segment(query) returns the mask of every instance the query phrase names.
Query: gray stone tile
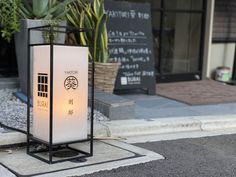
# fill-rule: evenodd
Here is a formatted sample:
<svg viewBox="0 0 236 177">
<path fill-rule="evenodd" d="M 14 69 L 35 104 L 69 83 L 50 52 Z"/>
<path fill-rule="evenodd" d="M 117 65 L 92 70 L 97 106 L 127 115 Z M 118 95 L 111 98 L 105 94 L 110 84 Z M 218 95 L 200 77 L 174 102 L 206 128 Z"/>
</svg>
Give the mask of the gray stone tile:
<svg viewBox="0 0 236 177">
<path fill-rule="evenodd" d="M 236 103 L 228 103 L 230 104 L 225 104 L 209 105 L 193 106 L 192 105 L 191 109 L 196 111 L 200 113 L 202 115 L 215 115 L 232 114 L 236 114 Z"/>
<path fill-rule="evenodd" d="M 196 116 L 200 114 L 197 111 L 189 109 L 188 107 L 174 108 L 155 109 L 149 109 L 137 106 L 136 107 L 136 112 L 135 110 L 136 116 L 136 118 L 143 119 L 147 119 L 154 118 L 152 119 L 161 118 L 179 117 L 192 116 Z"/>
<path fill-rule="evenodd" d="M 0 176 L 3 177 L 17 177 L 13 174 L 8 170 L 2 166 L 0 164 Z"/>
<path fill-rule="evenodd" d="M 187 106 L 186 104 L 173 100 L 164 97 L 158 96 L 153 96 L 143 95 L 137 94 L 139 95 L 126 95 L 121 97 L 127 98 L 131 100 L 135 101 L 135 104 L 142 106 L 146 108 L 153 107 L 151 108 L 157 107 L 155 108 L 161 107 L 159 108 L 168 107 L 180 107 Z"/>
<path fill-rule="evenodd" d="M 148 99 L 149 100 L 154 99 L 154 100 L 162 98 L 163 97 L 156 96 L 158 95 L 153 95 L 139 94 L 128 94 L 130 95 L 126 94 L 124 95 L 119 95 L 122 96 L 124 98 L 125 98 L 136 101 L 139 100 Z"/>
<path fill-rule="evenodd" d="M 219 104 L 211 105 L 203 105 L 193 106 L 189 105 L 173 100 L 164 97 L 158 96 L 150 96 L 142 94 L 134 94 L 132 95 L 125 95 L 124 97 L 128 98 L 134 101 L 135 103 L 135 114 L 136 118 L 141 119 L 147 119 L 154 118 L 152 119 L 160 118 L 179 117 L 192 116 L 213 115 L 234 114 L 236 114 L 236 103 Z"/>
</svg>

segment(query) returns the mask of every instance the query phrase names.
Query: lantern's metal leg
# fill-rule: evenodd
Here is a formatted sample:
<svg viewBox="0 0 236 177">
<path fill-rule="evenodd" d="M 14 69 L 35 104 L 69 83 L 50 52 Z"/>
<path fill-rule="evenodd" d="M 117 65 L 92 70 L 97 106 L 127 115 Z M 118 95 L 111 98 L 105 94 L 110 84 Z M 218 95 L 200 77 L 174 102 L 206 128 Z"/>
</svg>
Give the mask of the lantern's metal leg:
<svg viewBox="0 0 236 177">
<path fill-rule="evenodd" d="M 27 154 L 29 153 L 30 149 L 30 139 L 29 141 L 30 135 L 30 105 L 31 89 L 31 83 L 30 74 L 31 66 L 30 66 L 31 64 L 30 59 L 31 55 L 30 48 L 31 50 L 30 43 L 30 34 L 31 30 L 29 29 L 28 28 L 28 32 L 27 45 L 28 50 L 27 53 Z"/>
<path fill-rule="evenodd" d="M 49 127 L 49 161 L 51 165 L 52 161 L 52 157 L 53 153 L 52 155 L 53 148 L 52 145 L 53 147 L 53 51 L 54 53 L 53 48 L 53 31 L 52 26 L 50 26 L 50 30 L 49 34 L 50 38 L 50 116 L 49 120 L 50 118 Z"/>
<path fill-rule="evenodd" d="M 90 155 L 93 156 L 93 144 L 94 136 L 93 138 L 94 131 L 93 133 L 94 125 L 94 74 L 95 68 L 94 57 L 94 53 L 92 49 L 92 61 L 91 59 L 92 65 L 92 79 L 91 77 L 92 81 L 91 79 L 92 84 L 91 91 L 91 119 L 90 117 L 91 121 L 90 134 Z M 92 30 L 93 36 L 95 36 L 94 34 L 94 30 L 93 32 Z"/>
<path fill-rule="evenodd" d="M 94 121 L 94 59 L 92 59 L 92 81 L 91 96 L 91 119 L 90 117 L 91 121 L 90 134 L 90 155 L 93 156 L 93 137 L 94 139 L 93 135 Z"/>
</svg>

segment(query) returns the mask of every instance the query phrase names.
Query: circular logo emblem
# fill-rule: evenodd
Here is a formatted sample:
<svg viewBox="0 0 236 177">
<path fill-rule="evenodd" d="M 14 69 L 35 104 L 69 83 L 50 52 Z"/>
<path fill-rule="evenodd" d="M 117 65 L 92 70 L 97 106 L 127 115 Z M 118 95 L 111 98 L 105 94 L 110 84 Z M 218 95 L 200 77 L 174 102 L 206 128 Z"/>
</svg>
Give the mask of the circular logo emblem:
<svg viewBox="0 0 236 177">
<path fill-rule="evenodd" d="M 64 86 L 66 90 L 68 90 L 73 89 L 73 90 L 77 89 L 78 85 L 78 81 L 76 77 L 72 76 L 68 76 L 65 80 L 64 82 Z"/>
</svg>

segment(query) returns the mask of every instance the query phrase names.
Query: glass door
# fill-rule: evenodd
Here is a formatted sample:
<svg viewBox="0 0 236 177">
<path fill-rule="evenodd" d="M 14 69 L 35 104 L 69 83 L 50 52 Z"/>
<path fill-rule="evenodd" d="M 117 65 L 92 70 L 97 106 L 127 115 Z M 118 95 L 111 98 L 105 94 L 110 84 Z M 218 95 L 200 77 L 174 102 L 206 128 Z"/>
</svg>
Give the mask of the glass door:
<svg viewBox="0 0 236 177">
<path fill-rule="evenodd" d="M 155 35 L 156 38 L 159 38 L 159 53 L 157 61 L 156 69 L 157 73 L 157 82 L 173 82 L 178 81 L 197 80 L 201 79 L 202 63 L 203 53 L 203 49 L 205 10 L 205 1 L 201 0 L 197 1 L 193 0 L 162 0 L 160 9 L 155 11 L 160 11 L 160 30 L 159 34 Z"/>
<path fill-rule="evenodd" d="M 201 31 L 201 15 L 197 14 L 185 13 L 172 13 L 166 12 L 168 13 L 164 13 L 163 33 L 162 38 L 162 55 L 161 59 L 163 60 L 162 71 L 165 74 L 172 74 L 198 72 L 199 66 L 200 37 Z"/>
</svg>

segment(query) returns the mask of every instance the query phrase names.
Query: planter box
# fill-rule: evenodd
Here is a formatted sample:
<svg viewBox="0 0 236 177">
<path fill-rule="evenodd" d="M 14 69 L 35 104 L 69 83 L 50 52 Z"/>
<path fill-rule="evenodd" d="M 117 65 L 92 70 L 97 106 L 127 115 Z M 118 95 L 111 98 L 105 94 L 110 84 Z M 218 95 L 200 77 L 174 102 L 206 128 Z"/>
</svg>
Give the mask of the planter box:
<svg viewBox="0 0 236 177">
<path fill-rule="evenodd" d="M 28 38 L 28 28 L 30 28 L 40 26 L 47 25 L 47 21 L 43 20 L 36 20 L 26 19 L 21 21 L 21 30 L 20 32 L 15 34 L 15 41 L 16 53 L 18 69 L 18 73 L 20 82 L 20 86 L 21 90 L 24 94 L 27 94 L 27 65 L 28 51 L 27 53 L 28 48 L 27 44 Z M 40 31 L 32 31 L 30 37 L 30 43 L 33 44 L 42 43 L 44 42 L 43 33 Z M 59 43 L 64 43 L 65 39 L 65 33 L 60 33 L 56 42 Z M 32 82 L 33 78 L 32 75 L 32 70 L 31 73 L 31 96 L 32 94 L 32 87 L 33 89 Z M 33 68 L 32 63 L 33 65 L 32 57 L 31 55 L 31 69 Z M 62 22 L 61 24 L 58 25 L 65 26 L 66 22 Z"/>
<path fill-rule="evenodd" d="M 121 64 L 119 63 L 95 63 L 94 81 L 94 87 L 105 92 L 112 93 L 113 93 L 115 81 L 116 81 L 116 77 Z M 89 67 L 89 82 L 91 86 L 91 77 L 92 69 L 92 65 L 90 62 Z"/>
</svg>

